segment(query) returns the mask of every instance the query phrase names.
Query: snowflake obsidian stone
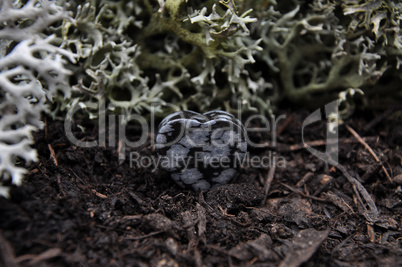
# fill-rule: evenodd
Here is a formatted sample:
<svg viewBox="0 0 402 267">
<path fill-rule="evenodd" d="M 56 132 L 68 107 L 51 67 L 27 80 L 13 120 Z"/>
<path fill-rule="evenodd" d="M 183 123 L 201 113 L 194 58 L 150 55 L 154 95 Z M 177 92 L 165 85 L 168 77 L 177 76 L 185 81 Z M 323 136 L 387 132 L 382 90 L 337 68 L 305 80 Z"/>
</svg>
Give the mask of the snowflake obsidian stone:
<svg viewBox="0 0 402 267">
<path fill-rule="evenodd" d="M 157 152 L 160 158 L 160 166 L 171 173 L 171 178 L 180 186 L 184 188 L 190 188 L 196 191 L 201 190 L 208 190 L 212 187 L 227 183 L 235 177 L 237 173 L 236 168 L 240 166 L 246 154 L 247 146 L 244 128 L 241 122 L 232 115 L 223 111 L 213 111 L 202 114 L 191 111 L 179 111 L 168 116 L 160 123 L 156 137 L 156 146 Z"/>
</svg>

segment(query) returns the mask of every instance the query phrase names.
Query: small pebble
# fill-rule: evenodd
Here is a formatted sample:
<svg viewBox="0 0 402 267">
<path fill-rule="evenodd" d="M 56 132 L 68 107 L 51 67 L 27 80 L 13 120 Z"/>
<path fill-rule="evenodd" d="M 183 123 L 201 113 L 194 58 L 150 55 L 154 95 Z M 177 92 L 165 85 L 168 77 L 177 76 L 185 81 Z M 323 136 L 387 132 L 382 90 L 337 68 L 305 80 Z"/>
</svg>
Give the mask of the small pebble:
<svg viewBox="0 0 402 267">
<path fill-rule="evenodd" d="M 203 190 L 208 190 L 219 185 L 225 184 L 231 181 L 237 174 L 237 169 L 241 164 L 246 154 L 247 148 L 247 143 L 245 139 L 245 132 L 243 124 L 231 114 L 223 111 L 213 111 L 202 114 L 191 111 L 181 111 L 169 115 L 160 123 L 156 137 L 156 149 L 161 161 L 160 166 L 171 173 L 171 177 L 177 184 L 183 188 L 189 188 L 196 191 Z"/>
</svg>

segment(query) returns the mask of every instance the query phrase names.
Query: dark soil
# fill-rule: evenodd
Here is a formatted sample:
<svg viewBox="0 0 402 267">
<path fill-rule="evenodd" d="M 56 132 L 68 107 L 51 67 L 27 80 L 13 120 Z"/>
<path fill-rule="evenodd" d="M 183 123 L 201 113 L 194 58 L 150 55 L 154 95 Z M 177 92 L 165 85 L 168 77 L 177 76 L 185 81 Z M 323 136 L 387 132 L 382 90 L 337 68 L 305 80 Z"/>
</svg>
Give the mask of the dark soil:
<svg viewBox="0 0 402 267">
<path fill-rule="evenodd" d="M 36 135 L 39 162 L 32 165 L 23 185 L 12 190 L 10 199 L 0 198 L 0 266 L 250 266 L 402 266 L 402 150 L 402 124 L 398 111 L 387 117 L 380 117 L 384 113 L 358 114 L 339 128 L 339 166 L 332 166 L 314 156 L 301 146 L 302 124 L 309 112 L 286 112 L 286 119 L 279 122 L 277 146 L 271 144 L 271 132 L 254 132 L 251 139 L 267 145 L 262 148 L 249 148 L 250 156 L 284 157 L 286 166 L 273 169 L 248 167 L 239 171 L 239 177 L 231 184 L 200 193 L 181 189 L 171 181 L 168 173 L 130 165 L 130 152 L 139 152 L 141 156 L 156 156 L 151 144 L 135 149 L 126 149 L 126 161 L 118 162 L 118 147 L 104 147 L 82 148 L 74 146 L 65 136 L 63 122 L 47 121 L 45 129 Z M 305 128 L 305 138 L 317 149 L 323 151 L 326 132 L 325 123 L 317 123 Z M 98 140 L 98 128 L 88 126 L 85 134 L 75 127 L 75 136 L 82 140 Z M 354 129 L 367 143 L 379 158 L 378 163 L 366 147 L 351 134 L 346 125 Z M 134 127 L 127 132 L 134 139 L 141 133 Z"/>
</svg>

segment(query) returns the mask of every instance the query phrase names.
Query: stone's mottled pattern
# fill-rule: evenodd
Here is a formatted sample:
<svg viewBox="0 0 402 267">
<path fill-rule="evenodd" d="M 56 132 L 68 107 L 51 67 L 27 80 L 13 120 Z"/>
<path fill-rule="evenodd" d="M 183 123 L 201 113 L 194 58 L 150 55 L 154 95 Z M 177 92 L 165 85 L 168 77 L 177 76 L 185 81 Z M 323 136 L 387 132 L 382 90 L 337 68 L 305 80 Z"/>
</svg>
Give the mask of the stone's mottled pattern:
<svg viewBox="0 0 402 267">
<path fill-rule="evenodd" d="M 201 190 L 208 190 L 219 185 L 227 183 L 234 178 L 237 172 L 236 168 L 241 165 L 247 150 L 244 128 L 241 122 L 232 115 L 223 111 L 213 111 L 202 114 L 191 111 L 181 111 L 169 115 L 160 123 L 156 139 L 156 146 L 158 155 L 163 158 L 165 163 L 162 167 L 171 173 L 171 178 L 180 186 L 184 188 L 190 188 L 196 191 Z"/>
</svg>

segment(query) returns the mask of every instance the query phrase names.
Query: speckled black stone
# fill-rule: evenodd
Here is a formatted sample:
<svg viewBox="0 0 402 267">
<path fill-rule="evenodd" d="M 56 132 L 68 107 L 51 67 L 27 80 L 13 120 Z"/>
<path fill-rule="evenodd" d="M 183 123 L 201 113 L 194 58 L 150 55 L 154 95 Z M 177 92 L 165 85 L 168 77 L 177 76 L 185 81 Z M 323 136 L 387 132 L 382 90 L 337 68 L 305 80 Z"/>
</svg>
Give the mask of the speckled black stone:
<svg viewBox="0 0 402 267">
<path fill-rule="evenodd" d="M 237 169 L 241 164 L 246 154 L 247 148 L 247 143 L 245 139 L 245 133 L 243 124 L 229 113 L 222 111 L 213 111 L 202 114 L 191 111 L 181 111 L 169 115 L 160 123 L 156 137 L 156 146 L 157 152 L 160 158 L 160 167 L 170 172 L 172 178 L 180 187 L 192 189 L 196 191 L 201 190 L 208 190 L 219 185 L 227 183 L 235 177 L 237 173 Z"/>
</svg>

